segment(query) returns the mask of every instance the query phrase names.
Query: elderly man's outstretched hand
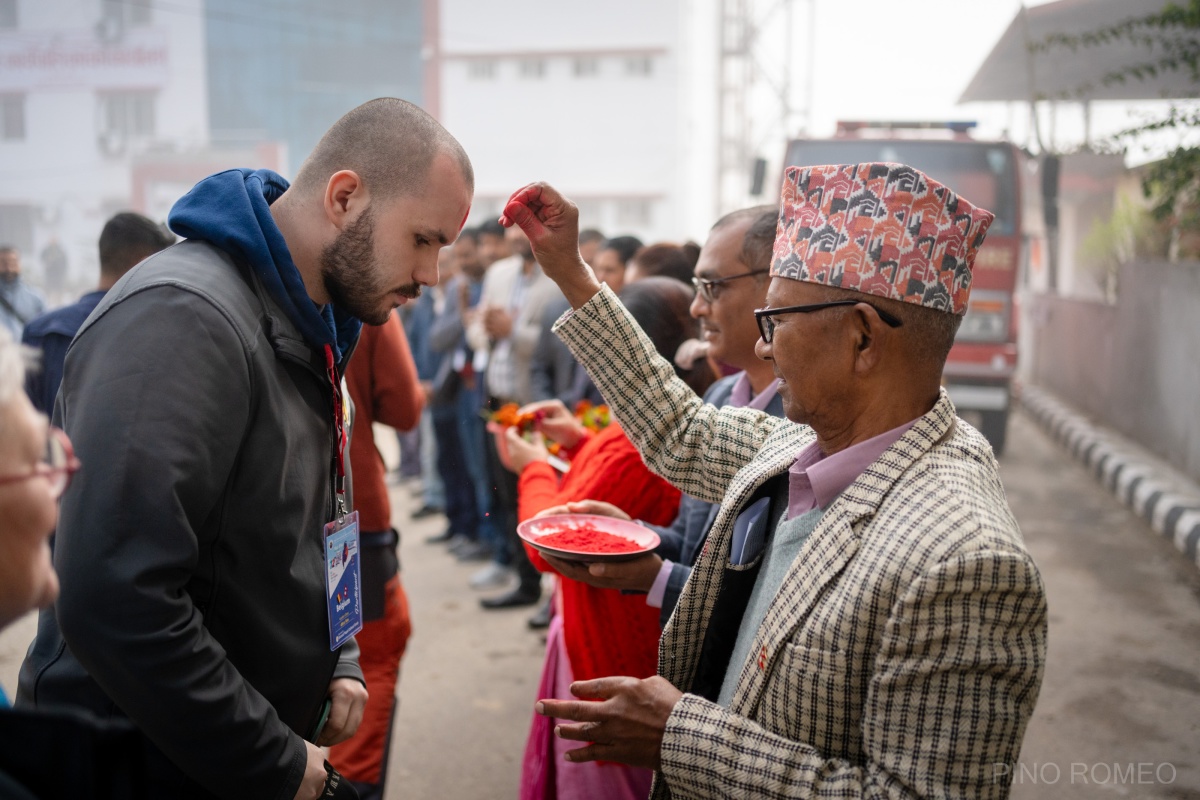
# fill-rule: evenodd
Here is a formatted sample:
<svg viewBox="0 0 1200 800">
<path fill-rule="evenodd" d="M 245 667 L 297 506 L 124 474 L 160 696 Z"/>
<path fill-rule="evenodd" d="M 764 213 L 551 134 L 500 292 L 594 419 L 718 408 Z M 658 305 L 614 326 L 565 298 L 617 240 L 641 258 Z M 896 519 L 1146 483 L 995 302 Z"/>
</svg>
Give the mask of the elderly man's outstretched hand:
<svg viewBox="0 0 1200 800">
<path fill-rule="evenodd" d="M 661 767 L 661 746 L 668 718 L 683 694 L 664 678 L 655 676 L 643 680 L 627 677 L 612 677 L 571 683 L 570 691 L 579 699 L 574 701 L 543 699 L 535 703 L 535 712 L 554 719 L 578 722 L 556 726 L 556 733 L 561 739 L 584 742 L 585 746 L 568 751 L 565 759 L 574 762 L 605 760 L 654 769 Z"/>
<path fill-rule="evenodd" d="M 600 288 L 594 274 L 581 257 L 578 247 L 578 211 L 575 205 L 548 184 L 539 182 L 528 185 L 513 193 L 506 204 L 499 221 L 507 227 L 516 224 L 529 238 L 536 259 L 546 275 L 556 282 L 573 307 L 577 308 L 587 302 Z"/>
</svg>

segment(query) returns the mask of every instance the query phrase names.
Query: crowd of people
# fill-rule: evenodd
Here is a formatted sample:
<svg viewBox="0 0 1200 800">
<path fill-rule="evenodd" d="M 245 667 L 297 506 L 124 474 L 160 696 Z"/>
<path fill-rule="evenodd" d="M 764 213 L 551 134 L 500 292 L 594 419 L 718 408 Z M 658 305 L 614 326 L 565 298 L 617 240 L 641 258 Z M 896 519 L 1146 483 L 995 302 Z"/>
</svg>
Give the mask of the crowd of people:
<svg viewBox="0 0 1200 800">
<path fill-rule="evenodd" d="M 14 709 L 0 713 L 0 797 L 284 798 L 383 797 L 400 664 L 412 627 L 397 557 L 399 538 L 375 422 L 401 431 L 401 468 L 422 479 L 419 516 L 445 514 L 446 528 L 427 542 L 479 567 L 469 578 L 484 611 L 528 607 L 530 627 L 546 628 L 546 652 L 517 788 L 521 800 L 659 797 L 1006 797 L 994 765 L 1014 763 L 1041 683 L 1046 637 L 1045 591 L 1007 505 L 988 443 L 957 417 L 939 377 L 970 292 L 972 263 L 993 216 L 913 168 L 888 163 L 789 169 L 779 204 L 742 209 L 716 219 L 702 247 L 579 230 L 575 205 L 544 183 L 517 190 L 498 219 L 467 228 L 474 169 L 459 143 L 416 105 L 384 98 L 351 110 L 322 138 L 291 184 L 268 170 L 230 170 L 202 180 L 172 208 L 167 228 L 127 211 L 106 223 L 98 288 L 62 310 L 12 315 L 32 295 L 4 276 L 0 357 L 0 500 L 5 579 L 0 585 L 0 626 L 40 606 L 39 630 L 22 666 Z M 517 535 L 519 523 L 555 514 L 591 514 L 634 521 L 658 533 L 660 546 L 629 560 L 585 563 L 538 552 Z M 63 771 L 42 743 L 70 741 L 76 768 Z"/>
</svg>

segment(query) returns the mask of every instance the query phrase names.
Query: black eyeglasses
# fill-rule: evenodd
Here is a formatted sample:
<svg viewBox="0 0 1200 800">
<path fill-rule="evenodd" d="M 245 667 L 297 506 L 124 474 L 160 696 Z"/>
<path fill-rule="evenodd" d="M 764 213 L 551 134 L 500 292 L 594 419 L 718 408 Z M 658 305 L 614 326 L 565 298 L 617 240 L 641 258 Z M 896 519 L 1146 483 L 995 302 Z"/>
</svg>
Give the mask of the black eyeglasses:
<svg viewBox="0 0 1200 800">
<path fill-rule="evenodd" d="M 717 290 L 724 284 L 734 280 L 755 275 L 764 274 L 769 270 L 760 269 L 716 279 L 707 279 L 692 277 L 692 283 L 697 293 L 707 304 L 715 301 L 719 294 Z"/>
<path fill-rule="evenodd" d="M 778 308 L 770 308 L 758 309 L 754 311 L 761 337 L 764 343 L 772 343 L 776 323 L 773 317 L 783 314 L 794 313 L 809 313 L 833 307 L 857 305 L 861 303 L 871 306 L 885 323 L 894 328 L 902 326 L 902 321 L 893 315 L 865 301 L 849 299 L 845 300 Z"/>
</svg>

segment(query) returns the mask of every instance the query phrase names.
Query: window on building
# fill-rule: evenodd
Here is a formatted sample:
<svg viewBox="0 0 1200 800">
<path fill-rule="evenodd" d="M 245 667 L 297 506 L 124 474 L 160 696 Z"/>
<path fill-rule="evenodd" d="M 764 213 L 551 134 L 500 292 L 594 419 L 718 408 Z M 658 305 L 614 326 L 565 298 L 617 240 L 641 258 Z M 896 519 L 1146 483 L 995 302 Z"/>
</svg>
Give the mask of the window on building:
<svg viewBox="0 0 1200 800">
<path fill-rule="evenodd" d="M 19 141 L 26 139 L 25 98 L 25 94 L 2 94 L 0 98 L 0 141 Z"/>
<path fill-rule="evenodd" d="M 0 0 L 0 29 L 16 29 L 18 25 L 17 0 Z"/>
<path fill-rule="evenodd" d="M 154 136 L 156 128 L 155 93 L 146 91 L 102 93 L 99 97 L 99 136 L 101 149 L 108 155 L 120 155 L 131 140 L 145 140 Z"/>
<path fill-rule="evenodd" d="M 148 26 L 152 21 L 152 0 L 104 0 L 103 15 L 106 20 L 116 22 L 122 27 Z"/>
<path fill-rule="evenodd" d="M 540 79 L 544 77 L 546 72 L 546 62 L 542 59 L 522 59 L 519 63 L 519 76 L 526 79 Z"/>
<path fill-rule="evenodd" d="M 599 73 L 599 59 L 594 57 L 576 57 L 573 62 L 573 73 L 575 77 L 596 77 Z"/>
<path fill-rule="evenodd" d="M 617 201 L 617 223 L 621 226 L 632 226 L 645 227 L 652 225 L 652 217 L 653 203 L 649 199 L 627 198 Z"/>
<path fill-rule="evenodd" d="M 649 56 L 634 56 L 625 59 L 625 72 L 627 76 L 642 77 L 649 77 L 653 72 L 653 58 Z"/>
<path fill-rule="evenodd" d="M 496 61 L 490 60 L 479 59 L 468 62 L 468 76 L 473 79 L 480 80 L 490 80 L 496 78 L 497 68 Z"/>
</svg>

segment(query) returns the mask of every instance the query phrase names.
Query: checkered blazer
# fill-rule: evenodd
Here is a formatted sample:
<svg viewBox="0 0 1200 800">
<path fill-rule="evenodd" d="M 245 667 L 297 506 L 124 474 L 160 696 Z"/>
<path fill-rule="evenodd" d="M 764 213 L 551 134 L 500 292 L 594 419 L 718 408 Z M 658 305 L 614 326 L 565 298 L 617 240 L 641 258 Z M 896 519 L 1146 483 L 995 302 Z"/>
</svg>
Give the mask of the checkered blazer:
<svg viewBox="0 0 1200 800">
<path fill-rule="evenodd" d="M 1045 589 L 1009 509 L 991 449 L 978 432 L 957 419 L 946 394 L 829 507 L 792 565 L 756 636 L 750 661 L 729 666 L 739 674 L 729 709 L 686 693 L 668 719 L 652 798 L 1007 797 L 1006 766 L 1014 764 L 1041 684 L 1046 648 Z M 674 375 L 607 287 L 584 307 L 560 320 L 555 330 L 586 367 L 650 468 L 693 496 L 723 505 L 660 644 L 659 673 L 685 692 L 692 685 L 710 616 L 728 564 L 734 519 L 759 486 L 786 470 L 815 435 L 810 428 L 751 410 L 708 407 Z"/>
</svg>

